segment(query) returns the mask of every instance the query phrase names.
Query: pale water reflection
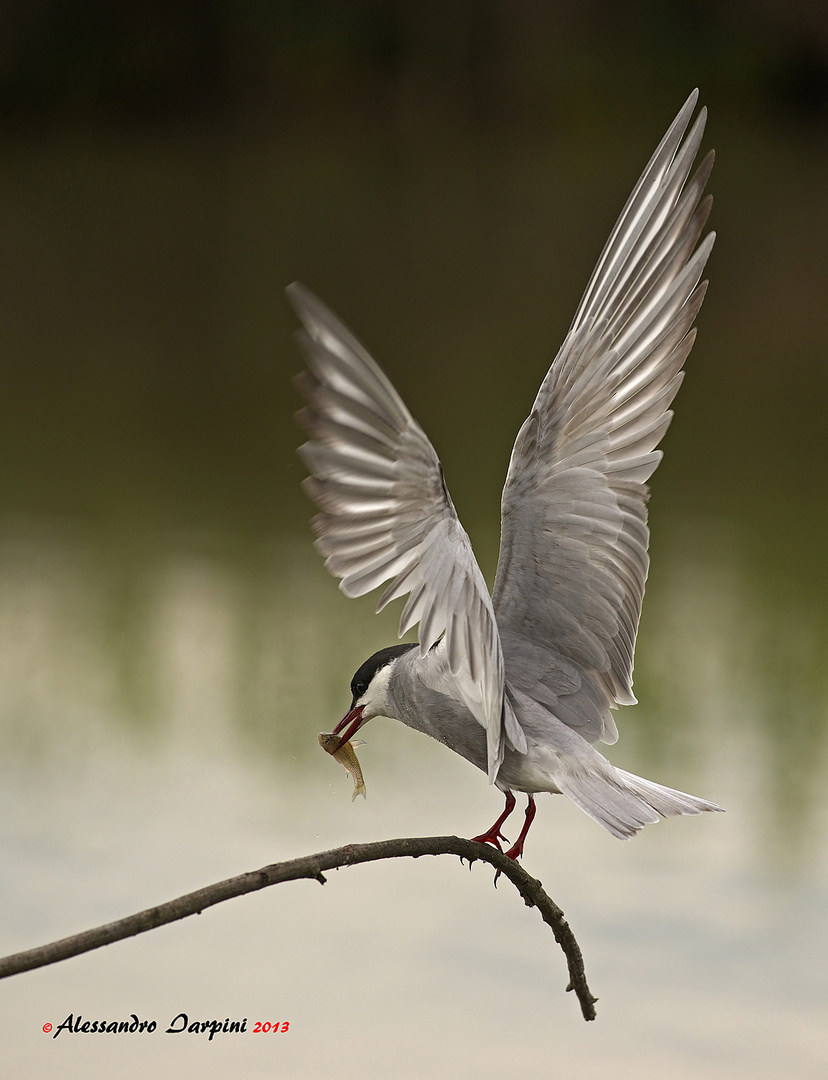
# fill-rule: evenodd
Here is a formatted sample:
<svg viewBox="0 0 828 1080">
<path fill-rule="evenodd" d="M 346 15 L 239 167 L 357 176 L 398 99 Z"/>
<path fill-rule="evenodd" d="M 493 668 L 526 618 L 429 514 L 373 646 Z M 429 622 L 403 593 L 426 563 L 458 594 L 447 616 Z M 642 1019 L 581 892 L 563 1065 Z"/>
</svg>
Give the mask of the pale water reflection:
<svg viewBox="0 0 828 1080">
<path fill-rule="evenodd" d="M 728 815 L 666 822 L 624 845 L 613 840 L 562 799 L 542 798 L 526 863 L 565 909 L 585 952 L 590 983 L 600 998 L 597 1023 L 586 1026 L 565 987 L 565 967 L 548 932 L 505 886 L 492 890 L 489 871 L 446 859 L 367 866 L 331 874 L 327 886 L 297 882 L 223 905 L 197 918 L 0 985 L 9 1075 L 226 1076 L 492 1076 L 519 1069 L 525 1076 L 718 1078 L 823 1077 L 828 1066 L 826 951 L 828 884 L 825 793 L 826 639 L 818 603 L 787 613 L 770 604 L 736 534 L 675 520 L 659 537 L 658 573 L 647 595 L 635 684 L 642 705 L 620 713 L 621 743 L 610 753 L 619 764 L 721 801 Z M 351 671 L 371 649 L 394 639 L 394 617 L 370 618 L 371 602 L 346 602 L 319 566 L 306 536 L 269 546 L 205 535 L 98 539 L 19 523 L 6 527 L 0 547 L 0 735 L 2 746 L 3 953 L 42 943 L 265 863 L 354 840 L 480 830 L 500 804 L 481 774 L 442 748 L 391 722 L 372 722 L 361 754 L 370 798 L 351 805 L 349 779 L 316 745 L 315 733 L 342 715 Z M 69 1015 L 155 1018 L 162 1030 L 182 1009 L 194 1018 L 288 1019 L 285 1035 L 111 1037 L 45 1036 L 40 1027 Z"/>
</svg>

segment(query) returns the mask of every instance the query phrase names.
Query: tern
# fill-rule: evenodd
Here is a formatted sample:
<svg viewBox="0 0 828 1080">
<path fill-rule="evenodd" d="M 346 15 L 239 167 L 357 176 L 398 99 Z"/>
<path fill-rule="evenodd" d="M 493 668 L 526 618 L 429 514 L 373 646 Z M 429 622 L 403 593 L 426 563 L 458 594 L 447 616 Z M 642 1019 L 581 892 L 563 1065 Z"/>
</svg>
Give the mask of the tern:
<svg viewBox="0 0 828 1080">
<path fill-rule="evenodd" d="M 633 654 L 648 567 L 647 482 L 663 455 L 657 448 L 672 418 L 671 406 L 696 334 L 693 324 L 707 289 L 702 274 L 716 236 L 711 232 L 700 242 L 713 198 L 702 195 L 714 161 L 711 150 L 688 181 L 705 130 L 705 108 L 690 127 L 699 92 L 694 90 L 662 139 L 613 228 L 563 342 L 515 442 L 502 495 L 500 553 L 491 596 L 452 503 L 436 451 L 386 376 L 349 330 L 311 293 L 296 282 L 286 292 L 303 326 L 298 334 L 308 367 L 296 380 L 308 404 L 297 416 L 310 439 L 299 451 L 310 473 L 303 484 L 322 512 L 314 519 L 317 547 L 347 597 L 361 596 L 386 583 L 377 610 L 406 595 L 398 636 L 418 625 L 419 642 L 391 645 L 368 658 L 352 677 L 350 709 L 334 730 L 345 744 L 370 718 L 386 716 L 433 737 L 478 767 L 506 796 L 505 810 L 478 840 L 498 847 L 518 790 L 528 795 L 524 823 L 507 856 L 518 859 L 535 813 L 535 793 L 562 793 L 616 838 L 629 838 L 661 817 L 721 810 L 716 804 L 615 768 L 593 745 L 619 737 L 611 709 L 637 702 L 632 692 Z"/>
</svg>

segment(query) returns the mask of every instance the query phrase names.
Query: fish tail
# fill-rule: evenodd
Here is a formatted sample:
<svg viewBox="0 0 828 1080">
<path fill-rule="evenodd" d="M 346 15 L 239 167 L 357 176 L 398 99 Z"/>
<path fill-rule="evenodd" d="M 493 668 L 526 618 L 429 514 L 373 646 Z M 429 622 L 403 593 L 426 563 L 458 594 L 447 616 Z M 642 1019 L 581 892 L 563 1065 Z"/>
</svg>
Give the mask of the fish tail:
<svg viewBox="0 0 828 1080">
<path fill-rule="evenodd" d="M 361 780 L 355 783 L 354 791 L 352 797 L 352 802 L 360 795 L 367 799 L 367 794 L 365 784 Z"/>
</svg>

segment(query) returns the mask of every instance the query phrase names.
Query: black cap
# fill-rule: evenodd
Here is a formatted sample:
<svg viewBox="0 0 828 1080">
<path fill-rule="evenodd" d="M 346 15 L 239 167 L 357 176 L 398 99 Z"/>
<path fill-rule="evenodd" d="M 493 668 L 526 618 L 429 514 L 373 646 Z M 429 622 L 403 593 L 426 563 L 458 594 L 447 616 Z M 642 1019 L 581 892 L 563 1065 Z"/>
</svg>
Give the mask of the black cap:
<svg viewBox="0 0 828 1080">
<path fill-rule="evenodd" d="M 351 680 L 350 688 L 353 696 L 351 708 L 354 708 L 358 700 L 364 695 L 377 672 L 397 657 L 410 650 L 417 647 L 417 643 L 404 643 L 381 649 L 368 658 L 358 669 Z"/>
</svg>

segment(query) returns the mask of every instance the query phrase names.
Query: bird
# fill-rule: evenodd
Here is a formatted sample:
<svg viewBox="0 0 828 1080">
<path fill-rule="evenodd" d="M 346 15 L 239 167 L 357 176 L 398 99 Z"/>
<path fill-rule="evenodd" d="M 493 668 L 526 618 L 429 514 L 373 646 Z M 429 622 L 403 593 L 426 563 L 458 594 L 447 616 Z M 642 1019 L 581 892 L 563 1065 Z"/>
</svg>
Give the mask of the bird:
<svg viewBox="0 0 828 1080">
<path fill-rule="evenodd" d="M 303 485 L 321 512 L 313 519 L 317 547 L 346 597 L 358 597 L 385 585 L 376 611 L 405 596 L 398 637 L 418 626 L 418 640 L 384 647 L 363 662 L 350 681 L 351 705 L 334 730 L 343 746 L 372 717 L 392 718 L 433 738 L 477 766 L 506 797 L 505 809 L 490 828 L 472 839 L 502 849 L 504 823 L 516 805 L 515 791 L 528 795 L 518 839 L 503 854 L 521 858 L 540 792 L 561 793 L 615 837 L 626 840 L 662 817 L 721 810 L 716 804 L 616 768 L 594 745 L 618 739 L 612 709 L 637 703 L 632 691 L 634 649 L 648 568 L 647 482 L 663 455 L 657 448 L 673 416 L 670 408 L 697 332 L 693 326 L 708 287 L 702 277 L 716 234 L 702 236 L 713 200 L 703 193 L 715 158 L 710 150 L 691 177 L 707 117 L 694 90 L 674 119 L 630 195 L 589 280 L 571 325 L 514 443 L 502 494 L 500 552 L 491 596 L 451 499 L 437 452 L 387 377 L 354 335 L 306 287 L 294 282 L 286 292 L 302 326 L 296 333 L 307 364 L 296 380 L 306 404 L 296 417 L 309 439 L 298 451 L 309 471 Z"/>
</svg>

